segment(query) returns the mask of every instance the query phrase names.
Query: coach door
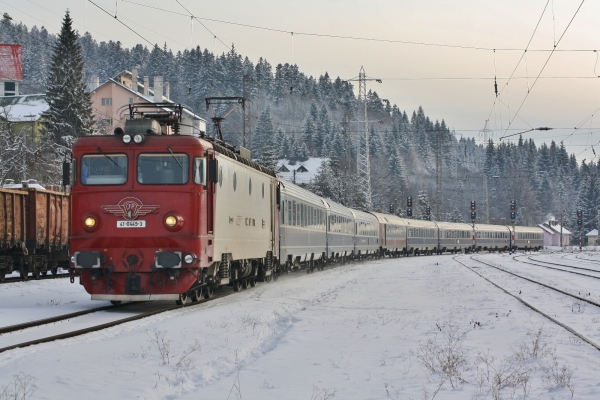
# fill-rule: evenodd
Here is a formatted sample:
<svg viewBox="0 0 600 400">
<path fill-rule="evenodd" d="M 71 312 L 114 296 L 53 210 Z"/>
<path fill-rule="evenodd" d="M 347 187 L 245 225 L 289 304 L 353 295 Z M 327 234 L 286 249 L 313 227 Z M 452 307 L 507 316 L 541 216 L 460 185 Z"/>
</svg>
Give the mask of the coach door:
<svg viewBox="0 0 600 400">
<path fill-rule="evenodd" d="M 206 191 L 207 195 L 206 202 L 206 207 L 207 229 L 208 234 L 213 234 L 214 230 L 214 212 L 216 192 L 216 185 L 218 181 L 223 176 L 219 176 L 218 162 L 213 151 L 207 150 L 206 155 L 208 166 L 208 177 Z"/>
</svg>

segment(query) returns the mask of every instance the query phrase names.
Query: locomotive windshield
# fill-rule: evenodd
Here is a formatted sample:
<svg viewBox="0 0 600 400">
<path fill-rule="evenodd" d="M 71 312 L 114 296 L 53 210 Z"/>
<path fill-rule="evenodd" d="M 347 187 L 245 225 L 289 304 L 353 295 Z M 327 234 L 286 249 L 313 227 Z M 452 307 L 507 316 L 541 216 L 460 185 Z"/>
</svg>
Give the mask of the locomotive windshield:
<svg viewBox="0 0 600 400">
<path fill-rule="evenodd" d="M 81 162 L 81 183 L 85 185 L 117 185 L 124 184 L 127 180 L 127 167 L 128 159 L 125 154 L 94 154 L 92 155 L 83 155 Z"/>
<path fill-rule="evenodd" d="M 184 184 L 188 182 L 189 174 L 189 159 L 186 154 L 176 153 L 168 154 L 141 154 L 138 156 L 137 169 L 137 179 L 140 184 Z"/>
</svg>

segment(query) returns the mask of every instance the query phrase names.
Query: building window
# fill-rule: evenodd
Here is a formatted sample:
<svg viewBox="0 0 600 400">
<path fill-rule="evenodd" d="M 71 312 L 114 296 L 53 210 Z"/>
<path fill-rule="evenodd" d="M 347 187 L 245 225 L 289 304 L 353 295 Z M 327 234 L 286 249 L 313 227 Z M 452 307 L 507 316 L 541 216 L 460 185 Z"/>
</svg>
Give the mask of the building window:
<svg viewBox="0 0 600 400">
<path fill-rule="evenodd" d="M 135 101 L 134 100 L 133 98 L 129 98 L 129 104 L 131 104 Z"/>
<path fill-rule="evenodd" d="M 102 119 L 101 121 L 101 125 L 105 127 L 110 126 L 112 126 L 112 119 Z"/>
<path fill-rule="evenodd" d="M 111 106 L 112 104 L 112 98 L 102 98 L 101 101 L 102 106 Z"/>
<path fill-rule="evenodd" d="M 15 82 L 5 82 L 4 85 L 4 95 L 7 96 L 12 96 L 16 95 L 16 86 Z"/>
</svg>

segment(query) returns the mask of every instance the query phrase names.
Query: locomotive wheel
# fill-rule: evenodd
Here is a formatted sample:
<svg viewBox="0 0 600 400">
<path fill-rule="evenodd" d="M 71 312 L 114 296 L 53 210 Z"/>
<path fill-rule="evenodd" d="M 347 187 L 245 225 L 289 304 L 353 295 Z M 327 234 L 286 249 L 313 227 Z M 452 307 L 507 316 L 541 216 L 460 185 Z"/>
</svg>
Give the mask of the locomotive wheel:
<svg viewBox="0 0 600 400">
<path fill-rule="evenodd" d="M 244 289 L 244 290 L 248 288 L 248 281 L 243 281 L 241 285 L 242 289 Z"/>
<path fill-rule="evenodd" d="M 280 273 L 279 272 L 275 272 L 277 273 L 274 273 L 273 278 L 274 281 L 277 281 L 279 277 Z"/>
<path fill-rule="evenodd" d="M 256 281 L 254 278 L 249 281 L 250 285 L 250 287 L 255 287 L 256 285 Z"/>
<path fill-rule="evenodd" d="M 39 280 L 40 278 L 40 271 L 38 270 L 34 270 L 32 273 L 32 274 L 34 278 L 34 279 Z"/>
<path fill-rule="evenodd" d="M 48 272 L 48 270 L 44 270 L 46 271 L 41 271 L 41 275 L 43 276 L 47 276 Z"/>
<path fill-rule="evenodd" d="M 21 279 L 26 280 L 28 280 L 28 272 L 22 270 L 21 269 L 20 274 Z"/>
<path fill-rule="evenodd" d="M 58 273 L 58 267 L 54 268 L 53 267 L 50 271 L 52 275 L 57 275 Z"/>
<path fill-rule="evenodd" d="M 109 301 L 112 303 L 110 304 L 117 306 L 122 304 L 122 301 L 114 300 Z"/>
<path fill-rule="evenodd" d="M 186 293 L 180 294 L 178 300 L 176 300 L 176 304 L 178 305 L 182 305 L 186 304 L 188 300 L 188 296 L 187 291 Z"/>
<path fill-rule="evenodd" d="M 213 287 L 211 286 L 206 286 L 206 289 L 203 294 L 205 299 L 211 299 L 213 296 Z"/>
<path fill-rule="evenodd" d="M 242 284 L 240 281 L 236 281 L 231 285 L 233 285 L 233 289 L 235 292 L 239 292 L 241 290 Z"/>
<path fill-rule="evenodd" d="M 5 278 L 5 274 L 6 274 L 4 270 L 0 271 L 0 282 L 4 282 Z"/>
<path fill-rule="evenodd" d="M 197 288 L 191 292 L 191 298 L 192 302 L 196 302 L 200 301 L 203 297 L 203 289 L 201 288 Z"/>
</svg>

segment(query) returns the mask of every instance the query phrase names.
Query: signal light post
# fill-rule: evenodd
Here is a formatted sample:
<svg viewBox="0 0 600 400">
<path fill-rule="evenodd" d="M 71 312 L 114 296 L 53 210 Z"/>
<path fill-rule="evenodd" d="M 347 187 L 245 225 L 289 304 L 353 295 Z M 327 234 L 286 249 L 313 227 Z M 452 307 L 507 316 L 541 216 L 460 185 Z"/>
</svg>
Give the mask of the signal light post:
<svg viewBox="0 0 600 400">
<path fill-rule="evenodd" d="M 512 231 L 510 235 L 510 253 L 511 255 L 515 248 L 515 233 L 514 235 L 515 229 L 516 209 L 516 200 L 511 200 L 510 207 L 511 211 L 510 214 L 512 226 Z"/>
<path fill-rule="evenodd" d="M 582 248 L 582 243 L 583 221 L 583 213 L 582 209 L 577 209 L 577 223 L 579 228 L 580 250 L 581 252 Z"/>
<path fill-rule="evenodd" d="M 473 245 L 472 252 L 475 253 L 475 246 L 476 248 L 475 239 L 475 230 L 476 210 L 476 204 L 475 200 L 472 200 L 471 203 L 471 216 L 473 233 L 472 237 Z"/>
<path fill-rule="evenodd" d="M 426 206 L 426 220 L 431 221 L 431 210 L 430 206 Z"/>
<path fill-rule="evenodd" d="M 407 215 L 408 217 L 412 217 L 412 198 L 413 197 L 409 196 L 407 198 Z"/>
</svg>

